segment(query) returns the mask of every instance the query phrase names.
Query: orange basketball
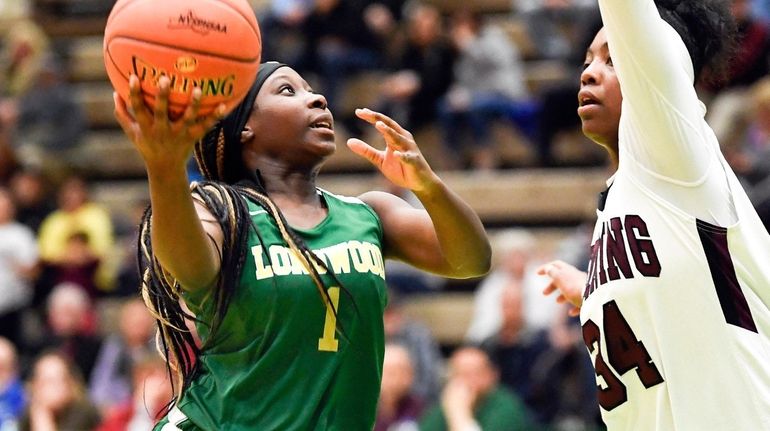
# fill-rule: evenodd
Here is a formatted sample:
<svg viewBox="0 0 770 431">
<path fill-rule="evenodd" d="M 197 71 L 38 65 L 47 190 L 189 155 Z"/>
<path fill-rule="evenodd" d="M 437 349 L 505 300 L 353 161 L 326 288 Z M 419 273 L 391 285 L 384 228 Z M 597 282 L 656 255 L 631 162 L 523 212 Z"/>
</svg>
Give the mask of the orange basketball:
<svg viewBox="0 0 770 431">
<path fill-rule="evenodd" d="M 198 86 L 202 92 L 200 115 L 211 113 L 220 103 L 224 103 L 230 111 L 242 100 L 253 82 L 260 64 L 261 50 L 261 35 L 255 15 L 247 0 L 118 0 L 111 11 L 106 25 L 104 39 L 104 60 L 110 81 L 120 96 L 127 101 L 129 92 L 128 80 L 132 73 L 140 79 L 146 103 L 152 106 L 158 91 L 158 79 L 165 74 L 170 80 L 169 112 L 172 118 L 178 118 L 190 102 L 192 90 Z"/>
</svg>

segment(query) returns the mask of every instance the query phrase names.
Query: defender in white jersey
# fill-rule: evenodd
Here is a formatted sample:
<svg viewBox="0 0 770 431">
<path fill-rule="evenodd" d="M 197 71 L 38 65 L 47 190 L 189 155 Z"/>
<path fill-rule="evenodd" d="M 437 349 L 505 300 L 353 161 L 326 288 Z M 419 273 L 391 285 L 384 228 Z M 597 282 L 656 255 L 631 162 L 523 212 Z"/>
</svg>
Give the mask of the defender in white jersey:
<svg viewBox="0 0 770 431">
<path fill-rule="evenodd" d="M 604 26 L 588 49 L 579 98 L 584 134 L 607 148 L 617 168 L 600 200 L 587 275 L 559 261 L 544 265 L 540 271 L 553 279 L 546 292 L 560 291 L 559 301 L 569 300 L 580 312 L 584 339 L 595 366 L 602 416 L 610 430 L 754 431 L 770 429 L 770 237 L 722 154 L 714 134 L 704 119 L 705 109 L 692 86 L 700 71 L 721 52 L 730 24 L 727 7 L 716 0 L 683 1 L 623 0 L 599 0 Z"/>
</svg>

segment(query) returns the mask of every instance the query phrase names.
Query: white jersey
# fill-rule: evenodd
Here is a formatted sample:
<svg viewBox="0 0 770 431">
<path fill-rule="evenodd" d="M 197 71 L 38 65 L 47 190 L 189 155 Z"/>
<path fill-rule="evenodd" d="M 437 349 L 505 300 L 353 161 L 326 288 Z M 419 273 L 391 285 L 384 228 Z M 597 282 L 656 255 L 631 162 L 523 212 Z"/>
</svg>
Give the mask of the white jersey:
<svg viewBox="0 0 770 431">
<path fill-rule="evenodd" d="M 705 110 L 693 90 L 692 66 L 681 39 L 659 16 L 652 0 L 599 0 L 610 51 L 624 97 L 620 127 L 619 167 L 599 208 L 581 315 L 583 336 L 595 366 L 602 417 L 610 430 L 756 431 L 770 428 L 770 238 L 738 181 L 720 153 L 716 139 L 704 119 Z"/>
</svg>

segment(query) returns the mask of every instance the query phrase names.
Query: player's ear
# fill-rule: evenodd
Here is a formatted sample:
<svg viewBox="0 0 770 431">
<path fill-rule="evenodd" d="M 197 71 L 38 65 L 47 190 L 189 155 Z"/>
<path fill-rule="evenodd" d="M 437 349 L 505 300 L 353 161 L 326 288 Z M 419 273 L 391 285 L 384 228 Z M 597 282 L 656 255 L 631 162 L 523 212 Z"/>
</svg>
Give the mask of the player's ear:
<svg viewBox="0 0 770 431">
<path fill-rule="evenodd" d="M 241 140 L 240 138 L 241 143 L 244 143 L 249 141 L 254 138 L 254 133 L 253 129 L 249 126 L 247 124 L 247 127 L 246 125 L 241 133 Z"/>
</svg>

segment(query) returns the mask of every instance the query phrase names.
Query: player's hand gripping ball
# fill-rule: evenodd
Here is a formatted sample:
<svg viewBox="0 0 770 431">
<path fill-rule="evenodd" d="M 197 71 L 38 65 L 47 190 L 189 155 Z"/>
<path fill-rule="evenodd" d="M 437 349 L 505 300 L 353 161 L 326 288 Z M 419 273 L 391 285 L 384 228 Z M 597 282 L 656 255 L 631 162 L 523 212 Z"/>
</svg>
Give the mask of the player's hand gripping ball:
<svg viewBox="0 0 770 431">
<path fill-rule="evenodd" d="M 164 75 L 170 78 L 169 113 L 172 119 L 180 118 L 191 99 L 192 89 L 199 87 L 202 93 L 199 115 L 204 116 L 211 113 L 223 102 L 228 112 L 236 106 L 247 93 L 257 73 L 261 55 L 261 35 L 255 15 L 247 0 L 118 0 L 110 13 L 105 30 L 104 43 L 104 62 L 112 85 L 123 100 L 129 100 L 129 78 L 132 73 L 139 78 L 146 103 L 151 107 L 158 92 L 158 79 Z"/>
</svg>

